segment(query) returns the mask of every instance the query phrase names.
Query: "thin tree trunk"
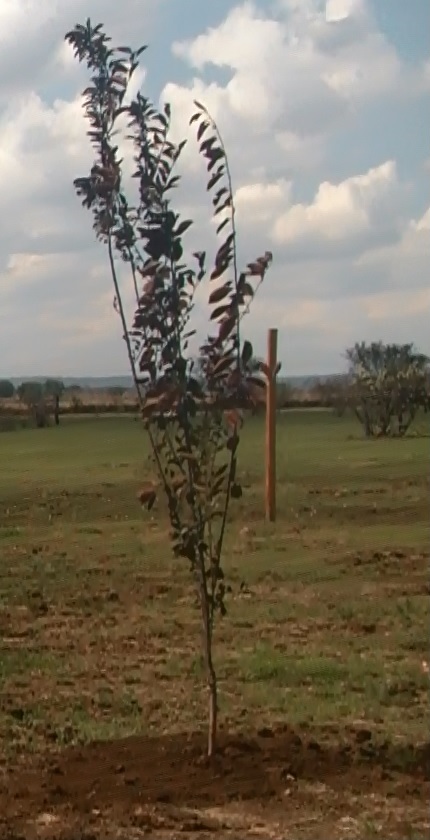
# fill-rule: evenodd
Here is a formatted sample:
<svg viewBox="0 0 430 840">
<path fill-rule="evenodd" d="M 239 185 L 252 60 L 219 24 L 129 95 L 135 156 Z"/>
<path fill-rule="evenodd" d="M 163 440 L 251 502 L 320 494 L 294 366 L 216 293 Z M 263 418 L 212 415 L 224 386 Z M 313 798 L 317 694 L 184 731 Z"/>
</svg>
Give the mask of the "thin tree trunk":
<svg viewBox="0 0 430 840">
<path fill-rule="evenodd" d="M 203 574 L 200 583 L 200 596 L 202 616 L 202 638 L 209 698 L 208 717 L 208 741 L 207 752 L 209 759 L 213 756 L 216 750 L 218 706 L 217 691 L 217 679 L 212 657 L 212 628 L 210 618 L 209 599 L 203 565 Z"/>
<path fill-rule="evenodd" d="M 216 750 L 217 732 L 218 703 L 217 694 L 217 680 L 211 657 L 210 655 L 210 662 L 208 666 L 208 681 L 209 703 L 208 732 L 208 757 L 211 758 L 214 754 Z"/>
</svg>

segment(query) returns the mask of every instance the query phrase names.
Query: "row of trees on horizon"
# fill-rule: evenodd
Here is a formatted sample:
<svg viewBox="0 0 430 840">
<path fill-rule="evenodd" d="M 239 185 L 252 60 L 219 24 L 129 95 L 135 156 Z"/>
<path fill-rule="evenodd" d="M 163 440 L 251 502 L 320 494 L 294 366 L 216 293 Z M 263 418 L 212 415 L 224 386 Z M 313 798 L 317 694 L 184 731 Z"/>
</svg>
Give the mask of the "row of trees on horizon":
<svg viewBox="0 0 430 840">
<path fill-rule="evenodd" d="M 346 351 L 348 373 L 313 380 L 309 386 L 298 387 L 286 379 L 277 381 L 277 408 L 284 409 L 299 407 L 313 407 L 332 408 L 338 416 L 352 411 L 360 423 L 367 437 L 403 436 L 410 427 L 418 411 L 430 408 L 430 367 L 428 357 L 416 350 L 412 344 L 399 345 L 374 342 L 370 344 L 358 343 Z M 60 424 L 60 413 L 87 413 L 116 410 L 137 411 L 138 405 L 132 388 L 113 386 L 100 390 L 100 398 L 96 403 L 80 385 L 66 387 L 62 379 L 48 379 L 44 381 L 28 380 L 15 387 L 11 380 L 0 380 L 0 400 L 11 412 L 17 400 L 39 427 L 48 426 L 52 416 L 56 425 Z M 263 362 L 255 358 L 250 364 L 257 372 Z"/>
</svg>

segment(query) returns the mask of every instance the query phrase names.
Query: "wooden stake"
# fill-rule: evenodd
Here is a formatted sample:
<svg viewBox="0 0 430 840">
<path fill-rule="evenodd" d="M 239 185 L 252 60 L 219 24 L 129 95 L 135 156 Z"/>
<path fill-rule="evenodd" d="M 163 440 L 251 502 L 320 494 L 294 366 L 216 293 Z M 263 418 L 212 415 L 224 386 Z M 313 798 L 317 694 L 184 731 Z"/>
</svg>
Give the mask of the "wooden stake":
<svg viewBox="0 0 430 840">
<path fill-rule="evenodd" d="M 276 520 L 276 378 L 277 356 L 277 343 L 278 333 L 277 329 L 269 329 L 268 334 L 267 367 L 268 367 L 267 385 L 266 406 L 266 480 L 265 484 L 266 504 L 266 517 L 268 521 L 273 522 Z"/>
</svg>

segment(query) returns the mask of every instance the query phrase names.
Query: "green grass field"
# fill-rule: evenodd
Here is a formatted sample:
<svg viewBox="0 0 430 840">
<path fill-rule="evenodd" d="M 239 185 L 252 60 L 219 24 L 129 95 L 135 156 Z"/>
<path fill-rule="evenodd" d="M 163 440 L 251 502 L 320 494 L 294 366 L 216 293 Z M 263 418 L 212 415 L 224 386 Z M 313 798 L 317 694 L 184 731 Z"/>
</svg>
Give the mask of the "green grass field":
<svg viewBox="0 0 430 840">
<path fill-rule="evenodd" d="M 322 744 L 362 743 L 356 732 L 365 729 L 377 755 L 384 748 L 386 773 L 412 773 L 418 748 L 428 737 L 429 517 L 429 437 L 412 435 L 403 440 L 365 441 L 357 424 L 322 411 L 292 411 L 279 416 L 277 474 L 278 519 L 273 526 L 264 522 L 264 432 L 262 420 L 249 420 L 239 449 L 243 499 L 233 503 L 225 551 L 225 568 L 232 587 L 227 617 L 217 625 L 216 662 L 220 679 L 221 724 L 229 732 L 277 731 L 287 724 Z M 187 566 L 171 559 L 163 505 L 148 514 L 141 511 L 136 494 L 150 469 L 145 434 L 132 417 L 64 419 L 59 428 L 0 434 L 0 759 L 17 779 L 21 769 L 75 745 L 133 735 L 161 737 L 197 730 L 205 725 L 206 699 L 200 651 L 199 618 Z M 311 795 L 303 782 L 310 823 L 300 827 L 291 811 L 288 824 L 294 837 L 311 838 L 315 829 L 334 837 L 424 836 L 427 808 L 417 795 L 395 789 L 390 807 L 357 790 Z M 354 823 L 357 834 L 340 832 L 342 808 Z M 9 819 L 22 818 L 25 797 Z M 378 788 L 370 763 L 369 775 L 376 796 Z"/>
</svg>

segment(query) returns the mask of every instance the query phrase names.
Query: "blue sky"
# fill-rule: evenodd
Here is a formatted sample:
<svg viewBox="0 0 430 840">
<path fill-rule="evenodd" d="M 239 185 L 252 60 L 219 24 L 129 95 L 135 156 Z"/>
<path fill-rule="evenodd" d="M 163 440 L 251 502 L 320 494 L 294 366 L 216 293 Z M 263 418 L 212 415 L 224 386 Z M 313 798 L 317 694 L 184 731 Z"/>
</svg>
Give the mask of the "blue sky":
<svg viewBox="0 0 430 840">
<path fill-rule="evenodd" d="M 0 376 L 51 375 L 108 375 L 128 373 L 126 354 L 113 304 L 105 252 L 94 243 L 90 219 L 73 193 L 72 178 L 85 173 L 92 162 L 78 96 L 87 79 L 62 41 L 66 30 L 88 16 L 103 22 L 116 43 L 150 44 L 144 59 L 146 92 L 172 102 L 174 138 L 191 137 L 182 165 L 183 180 L 177 206 L 197 220 L 188 247 L 214 247 L 202 174 L 188 126 L 193 96 L 205 102 L 218 121 L 227 143 L 236 191 L 241 259 L 246 262 L 267 248 L 274 252 L 274 264 L 247 320 L 246 329 L 258 353 L 264 353 L 267 327 L 277 326 L 283 371 L 291 374 L 326 373 L 341 369 L 344 349 L 357 340 L 413 341 L 430 354 L 427 323 L 430 313 L 430 293 L 426 276 L 430 254 L 430 42 L 430 2 L 421 0 L 255 0 L 251 2 L 179 0 L 92 0 L 91 4 L 78 0 L 0 0 L 0 173 L 3 187 L 0 199 Z M 202 339 L 207 328 L 203 295 L 196 306 L 196 327 Z M 17 48 L 23 59 L 15 62 Z"/>
<path fill-rule="evenodd" d="M 400 56 L 411 63 L 428 58 L 429 51 L 430 5 L 426 0 L 417 0 L 411 3 L 397 2 L 397 0 L 372 0 L 371 6 L 380 30 L 385 33 L 394 45 Z"/>
</svg>

